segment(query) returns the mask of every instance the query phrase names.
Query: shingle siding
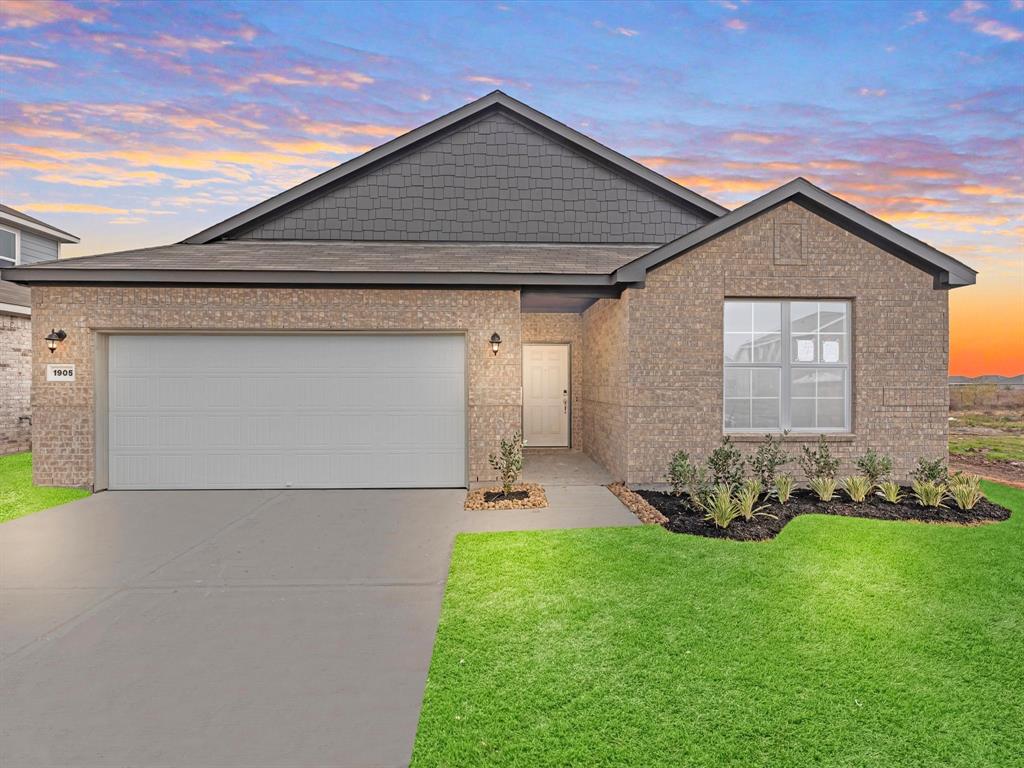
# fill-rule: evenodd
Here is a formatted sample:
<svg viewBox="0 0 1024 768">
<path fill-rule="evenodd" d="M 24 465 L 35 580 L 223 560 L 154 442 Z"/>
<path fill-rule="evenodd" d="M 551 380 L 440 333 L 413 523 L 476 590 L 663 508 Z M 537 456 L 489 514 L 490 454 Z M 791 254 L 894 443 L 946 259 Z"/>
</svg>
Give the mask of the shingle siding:
<svg viewBox="0 0 1024 768">
<path fill-rule="evenodd" d="M 238 236 L 242 239 L 297 239 L 635 243 L 665 242 L 691 231 L 710 219 L 646 188 L 502 113 L 489 115 L 295 209 L 264 222 Z"/>
</svg>

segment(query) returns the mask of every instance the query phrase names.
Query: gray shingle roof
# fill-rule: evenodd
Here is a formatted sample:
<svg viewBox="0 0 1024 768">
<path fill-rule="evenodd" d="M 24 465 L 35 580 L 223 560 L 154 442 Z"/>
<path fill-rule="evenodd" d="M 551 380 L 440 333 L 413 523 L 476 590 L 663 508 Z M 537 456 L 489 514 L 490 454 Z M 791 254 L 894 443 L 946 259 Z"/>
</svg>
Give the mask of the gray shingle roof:
<svg viewBox="0 0 1024 768">
<path fill-rule="evenodd" d="M 9 216 L 16 217 L 47 230 L 51 230 L 56 233 L 63 235 L 67 242 L 72 242 L 77 243 L 79 240 L 78 236 L 73 235 L 50 224 L 28 215 L 18 210 L 4 204 L 0 203 L 0 215 L 5 214 Z"/>
<path fill-rule="evenodd" d="M 180 244 L 60 260 L 33 265 L 30 271 L 59 270 L 65 271 L 127 269 L 166 270 L 203 270 L 349 272 L 422 272 L 522 274 L 608 275 L 619 267 L 650 251 L 653 245 L 569 245 L 484 243 L 480 244 L 346 241 L 267 241 L 239 240 L 198 245 Z"/>
</svg>

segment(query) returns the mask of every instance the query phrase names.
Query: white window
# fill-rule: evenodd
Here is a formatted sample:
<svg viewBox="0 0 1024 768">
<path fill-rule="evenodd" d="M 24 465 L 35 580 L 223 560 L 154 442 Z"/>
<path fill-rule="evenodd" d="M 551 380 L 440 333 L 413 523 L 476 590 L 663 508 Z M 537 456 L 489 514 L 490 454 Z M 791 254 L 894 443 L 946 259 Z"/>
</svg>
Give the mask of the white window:
<svg viewBox="0 0 1024 768">
<path fill-rule="evenodd" d="M 767 432 L 789 430 L 796 432 L 827 432 L 848 431 L 850 427 L 850 305 L 844 301 L 814 301 L 726 300 L 724 311 L 724 392 L 723 425 L 725 430 Z"/>
<path fill-rule="evenodd" d="M 4 227 L 0 227 L 0 267 L 17 265 L 19 262 L 19 250 L 20 242 L 19 233 L 15 230 Z"/>
</svg>

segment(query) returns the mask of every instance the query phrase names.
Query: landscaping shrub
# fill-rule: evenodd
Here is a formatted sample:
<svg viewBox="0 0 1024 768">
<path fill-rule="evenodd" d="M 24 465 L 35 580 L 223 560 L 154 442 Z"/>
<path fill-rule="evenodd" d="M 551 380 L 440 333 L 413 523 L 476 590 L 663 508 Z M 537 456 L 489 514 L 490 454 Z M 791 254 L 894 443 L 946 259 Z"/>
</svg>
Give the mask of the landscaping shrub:
<svg viewBox="0 0 1024 768">
<path fill-rule="evenodd" d="M 948 470 L 945 461 L 941 458 L 933 460 L 929 460 L 922 457 L 918 459 L 917 468 L 911 474 L 911 478 L 922 482 L 943 483 L 948 479 Z"/>
<path fill-rule="evenodd" d="M 755 506 L 762 495 L 763 487 L 759 479 L 747 479 L 742 485 L 736 495 L 735 502 L 740 516 L 749 521 L 756 516 L 762 516 L 775 517 L 761 511 L 767 508 L 767 505 Z"/>
<path fill-rule="evenodd" d="M 872 486 L 877 486 L 891 475 L 893 467 L 892 459 L 887 455 L 876 453 L 873 449 L 869 449 L 865 454 L 856 460 L 856 465 L 862 475 L 866 477 L 870 482 Z"/>
<path fill-rule="evenodd" d="M 490 466 L 498 473 L 502 483 L 503 495 L 508 496 L 512 491 L 512 487 L 520 475 L 523 465 L 523 443 L 521 434 L 516 432 L 510 440 L 501 439 L 499 452 L 496 456 L 493 452 L 489 457 Z"/>
<path fill-rule="evenodd" d="M 895 481 L 887 480 L 878 484 L 878 488 L 876 495 L 888 502 L 894 504 L 899 504 L 903 499 L 903 494 L 901 486 Z"/>
<path fill-rule="evenodd" d="M 971 510 L 985 497 L 980 485 L 981 479 L 978 475 L 958 474 L 949 480 L 948 495 L 954 500 L 959 510 Z"/>
<path fill-rule="evenodd" d="M 674 454 L 670 463 L 668 477 L 674 495 L 681 496 L 686 492 L 695 497 L 703 494 L 707 484 L 706 475 L 703 468 L 691 461 L 687 452 L 680 450 Z"/>
<path fill-rule="evenodd" d="M 773 435 L 768 434 L 764 443 L 760 444 L 750 462 L 751 469 L 755 476 L 761 483 L 764 488 L 770 489 L 775 485 L 776 470 L 790 460 L 789 456 L 783 449 L 781 439 L 777 440 Z"/>
<path fill-rule="evenodd" d="M 790 498 L 794 488 L 795 482 L 793 477 L 787 474 L 781 474 L 776 476 L 774 486 L 774 494 L 781 504 L 785 504 Z"/>
<path fill-rule="evenodd" d="M 738 488 L 743 481 L 745 464 L 746 463 L 740 451 L 732 443 L 730 438 L 726 436 L 719 447 L 712 451 L 707 460 L 711 483 L 716 486 L 726 484 L 732 489 Z"/>
<path fill-rule="evenodd" d="M 945 508 L 944 502 L 947 497 L 948 499 L 947 488 L 943 483 L 934 481 L 914 479 L 912 483 L 913 495 L 921 506 L 937 508 Z"/>
<path fill-rule="evenodd" d="M 859 503 L 864 502 L 867 496 L 873 488 L 874 484 L 869 478 L 862 475 L 853 475 L 845 478 L 842 482 L 842 488 L 852 501 Z"/>
<path fill-rule="evenodd" d="M 697 505 L 705 514 L 705 519 L 711 521 L 718 527 L 724 529 L 741 514 L 737 502 L 733 497 L 733 489 L 731 485 L 723 483 L 717 485 L 704 497 L 696 500 Z"/>
<path fill-rule="evenodd" d="M 830 477 L 814 477 L 809 482 L 809 486 L 813 492 L 817 495 L 820 501 L 825 502 L 831 501 L 835 495 L 837 484 L 834 478 Z"/>
<path fill-rule="evenodd" d="M 833 479 L 840 463 L 838 459 L 833 457 L 824 436 L 821 436 L 815 448 L 807 446 L 802 446 L 802 454 L 799 463 L 809 483 L 816 479 Z"/>
</svg>

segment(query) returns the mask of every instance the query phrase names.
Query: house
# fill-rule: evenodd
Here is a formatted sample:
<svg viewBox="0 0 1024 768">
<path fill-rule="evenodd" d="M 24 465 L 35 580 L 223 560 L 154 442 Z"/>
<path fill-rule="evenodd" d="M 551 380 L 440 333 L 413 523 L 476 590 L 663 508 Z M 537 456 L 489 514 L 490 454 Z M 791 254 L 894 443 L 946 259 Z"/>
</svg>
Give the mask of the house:
<svg viewBox="0 0 1024 768">
<path fill-rule="evenodd" d="M 486 459 L 501 439 L 523 429 L 529 445 L 581 449 L 629 484 L 660 483 L 674 450 L 706 455 L 727 433 L 748 450 L 768 432 L 784 432 L 795 445 L 824 435 L 846 464 L 869 447 L 891 454 L 903 476 L 920 456 L 946 455 L 948 290 L 975 282 L 974 270 L 799 178 L 731 212 L 501 92 L 494 92 L 173 245 L 4 269 L 3 278 L 33 287 L 33 398 L 36 483 L 107 488 L 458 487 L 494 477 Z M 67 333 L 51 353 L 43 339 L 54 327 Z M 47 380 L 47 363 L 64 373 Z"/>
<path fill-rule="evenodd" d="M 0 280 L 0 403 L 0 455 L 28 450 L 31 446 L 31 411 L 30 398 L 32 373 L 31 358 L 31 292 L 27 287 Z M 61 243 L 79 243 L 77 237 L 0 203 L 0 268 L 13 267 L 58 259 Z"/>
</svg>

